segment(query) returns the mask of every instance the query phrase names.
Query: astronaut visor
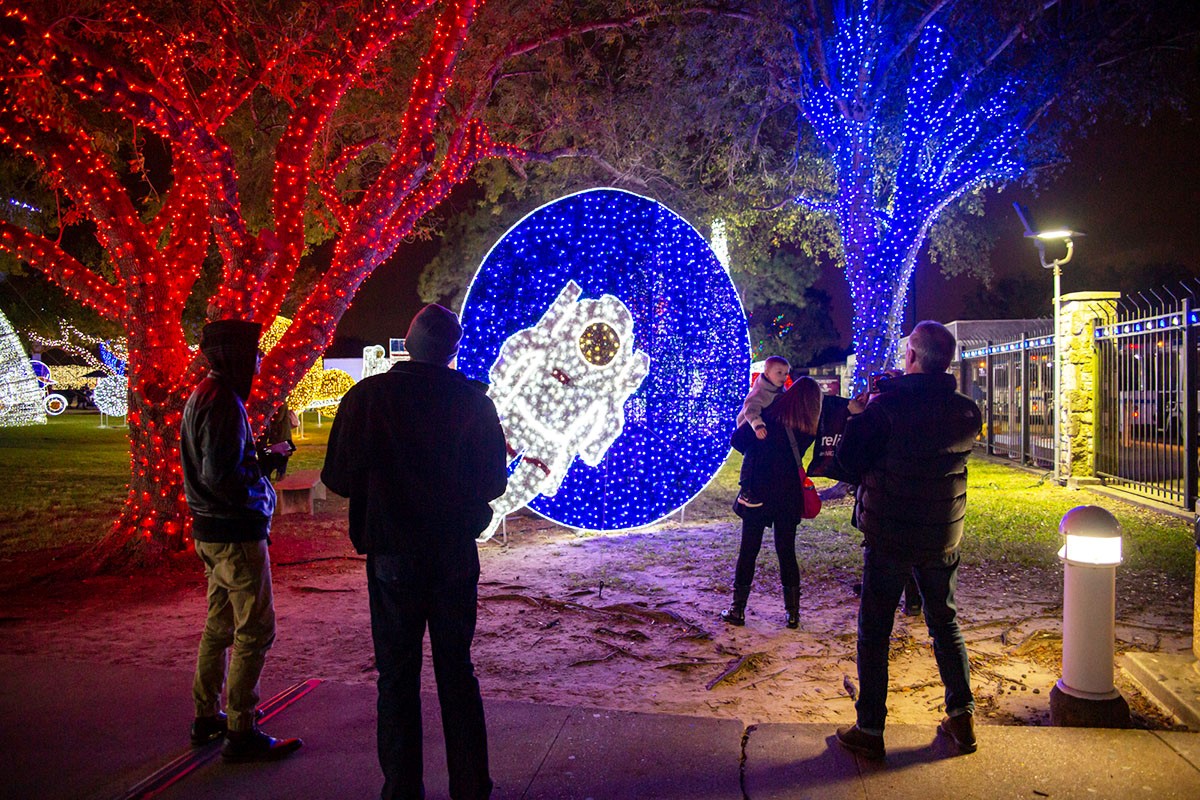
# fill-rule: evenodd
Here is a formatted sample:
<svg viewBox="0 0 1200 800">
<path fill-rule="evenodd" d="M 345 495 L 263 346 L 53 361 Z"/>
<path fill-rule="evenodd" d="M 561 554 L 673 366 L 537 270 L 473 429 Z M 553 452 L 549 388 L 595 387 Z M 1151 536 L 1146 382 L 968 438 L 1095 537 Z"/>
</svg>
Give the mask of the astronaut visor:
<svg viewBox="0 0 1200 800">
<path fill-rule="evenodd" d="M 603 366 L 609 364 L 615 357 L 621 346 L 620 338 L 615 330 L 605 322 L 596 322 L 589 325 L 583 332 L 579 340 L 579 348 L 585 360 L 596 366 Z"/>
</svg>

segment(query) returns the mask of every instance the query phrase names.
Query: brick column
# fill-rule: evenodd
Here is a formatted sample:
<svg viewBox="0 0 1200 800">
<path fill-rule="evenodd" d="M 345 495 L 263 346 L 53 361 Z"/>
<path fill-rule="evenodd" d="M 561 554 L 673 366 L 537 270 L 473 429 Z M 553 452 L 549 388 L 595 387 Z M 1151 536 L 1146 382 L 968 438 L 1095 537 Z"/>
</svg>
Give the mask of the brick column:
<svg viewBox="0 0 1200 800">
<path fill-rule="evenodd" d="M 1105 325 L 1116 321 L 1116 300 L 1121 296 L 1118 292 L 1092 292 L 1065 293 L 1061 299 L 1059 332 L 1062 352 L 1061 398 L 1056 398 L 1056 412 L 1062 415 L 1060 425 L 1062 436 L 1060 474 L 1072 484 L 1087 483 L 1094 476 L 1097 358 L 1093 337 L 1095 325 Z"/>
</svg>

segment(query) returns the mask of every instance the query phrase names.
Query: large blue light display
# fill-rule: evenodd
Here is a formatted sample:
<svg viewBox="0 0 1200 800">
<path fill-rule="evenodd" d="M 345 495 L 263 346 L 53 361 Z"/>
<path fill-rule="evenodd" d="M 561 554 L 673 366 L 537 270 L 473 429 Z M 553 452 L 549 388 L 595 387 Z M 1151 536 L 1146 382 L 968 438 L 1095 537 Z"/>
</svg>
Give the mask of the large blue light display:
<svg viewBox="0 0 1200 800">
<path fill-rule="evenodd" d="M 457 367 L 468 376 L 489 383 L 505 424 L 511 456 L 510 493 L 521 470 L 543 482 L 527 506 L 555 522 L 585 530 L 622 530 L 654 523 L 682 507 L 710 481 L 729 454 L 729 439 L 748 384 L 749 342 L 745 317 L 732 282 L 703 237 L 682 218 L 654 200 L 616 189 L 595 189 L 568 196 L 537 209 L 508 231 L 490 251 L 471 285 L 462 309 L 463 335 Z"/>
</svg>

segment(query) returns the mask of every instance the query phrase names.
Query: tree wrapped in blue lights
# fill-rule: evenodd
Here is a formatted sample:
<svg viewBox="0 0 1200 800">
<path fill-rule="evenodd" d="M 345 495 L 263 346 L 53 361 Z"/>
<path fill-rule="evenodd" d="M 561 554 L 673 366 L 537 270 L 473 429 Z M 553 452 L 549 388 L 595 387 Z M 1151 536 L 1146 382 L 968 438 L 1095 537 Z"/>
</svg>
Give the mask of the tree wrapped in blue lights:
<svg viewBox="0 0 1200 800">
<path fill-rule="evenodd" d="M 952 53 L 944 30 L 932 23 L 922 25 L 906 83 L 899 150 L 881 157 L 880 149 L 894 139 L 881 135 L 880 120 L 891 101 L 885 89 L 892 83 L 896 44 L 874 16 L 879 4 L 839 18 L 837 34 L 825 44 L 817 34 L 796 37 L 803 70 L 797 93 L 799 113 L 822 145 L 832 152 L 835 188 L 830 197 L 799 196 L 795 200 L 811 210 L 832 215 L 840 232 L 844 267 L 854 305 L 853 340 L 858 360 L 853 384 L 861 389 L 869 372 L 894 364 L 909 282 L 930 229 L 945 207 L 977 187 L 1019 176 L 1025 167 L 1013 152 L 1023 133 L 1024 109 L 1012 78 L 982 91 L 974 83 L 979 71 L 957 74 L 951 70 Z"/>
</svg>

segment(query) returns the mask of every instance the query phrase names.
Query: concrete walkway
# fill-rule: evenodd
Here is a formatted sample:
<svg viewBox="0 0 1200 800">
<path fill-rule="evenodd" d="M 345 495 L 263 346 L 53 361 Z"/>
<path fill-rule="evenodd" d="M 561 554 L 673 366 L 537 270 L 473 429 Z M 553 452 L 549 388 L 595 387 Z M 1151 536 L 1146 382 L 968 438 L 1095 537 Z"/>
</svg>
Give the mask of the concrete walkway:
<svg viewBox="0 0 1200 800">
<path fill-rule="evenodd" d="M 557 707 L 486 699 L 496 798 L 732 800 L 875 798 L 929 800 L 940 798 L 1200 798 L 1200 734 L 1078 729 L 980 726 L 978 753 L 958 757 L 935 733 L 936 719 L 927 726 L 895 726 L 887 729 L 888 760 L 880 764 L 859 760 L 835 744 L 830 724 L 768 724 L 745 727 L 737 721 Z M 264 722 L 264 729 L 275 735 L 304 737 L 305 747 L 294 756 L 274 764 L 228 765 L 213 756 L 164 789 L 140 793 L 129 791 L 178 757 L 185 762 L 216 753 L 217 747 L 195 752 L 187 744 L 191 666 L 181 663 L 178 670 L 156 670 L 0 655 L 0 793 L 2 800 L 111 800 L 134 797 L 281 800 L 376 798 L 381 784 L 374 748 L 374 687 L 321 683 Z M 436 700 L 426 697 L 426 784 L 430 800 L 448 797 Z M 264 699 L 286 688 L 286 684 L 265 682 Z"/>
</svg>

